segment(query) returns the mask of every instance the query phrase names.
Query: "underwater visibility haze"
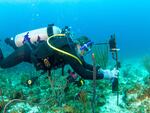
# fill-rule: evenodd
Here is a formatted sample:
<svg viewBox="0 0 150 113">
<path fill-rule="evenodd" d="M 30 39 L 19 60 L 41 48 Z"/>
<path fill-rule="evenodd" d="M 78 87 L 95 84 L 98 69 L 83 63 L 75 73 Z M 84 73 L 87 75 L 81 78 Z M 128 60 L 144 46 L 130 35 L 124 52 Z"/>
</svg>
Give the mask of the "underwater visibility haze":
<svg viewBox="0 0 150 113">
<path fill-rule="evenodd" d="M 45 26 L 48 24 L 53 23 L 59 26 L 64 26 L 66 25 L 71 26 L 74 31 L 78 34 L 83 34 L 88 36 L 92 38 L 97 41 L 105 39 L 112 33 L 116 33 L 118 38 L 120 48 L 124 51 L 122 56 L 134 56 L 145 53 L 149 51 L 149 37 L 150 35 L 148 29 L 149 29 L 150 21 L 149 10 L 150 12 L 149 4 L 150 4 L 148 0 L 131 0 L 133 1 L 127 0 L 121 0 L 123 1 L 117 0 L 34 0 L 28 1 L 24 0 L 18 1 L 20 0 L 15 0 L 11 1 L 7 0 L 0 0 L 0 12 L 1 16 L 0 21 L 1 28 L 0 31 L 1 35 L 1 39 L 2 39 L 8 36 L 14 36 L 15 34 Z"/>
</svg>

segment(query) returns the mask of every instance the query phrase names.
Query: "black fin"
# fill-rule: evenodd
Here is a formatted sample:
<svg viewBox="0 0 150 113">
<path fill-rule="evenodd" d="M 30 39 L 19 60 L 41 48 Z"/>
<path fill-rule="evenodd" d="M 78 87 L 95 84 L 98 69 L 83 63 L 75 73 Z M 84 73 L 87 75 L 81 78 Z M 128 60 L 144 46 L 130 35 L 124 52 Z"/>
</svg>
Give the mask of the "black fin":
<svg viewBox="0 0 150 113">
<path fill-rule="evenodd" d="M 6 44 L 10 46 L 14 49 L 17 49 L 17 47 L 13 39 L 12 41 L 10 38 L 6 38 L 5 41 Z"/>
</svg>

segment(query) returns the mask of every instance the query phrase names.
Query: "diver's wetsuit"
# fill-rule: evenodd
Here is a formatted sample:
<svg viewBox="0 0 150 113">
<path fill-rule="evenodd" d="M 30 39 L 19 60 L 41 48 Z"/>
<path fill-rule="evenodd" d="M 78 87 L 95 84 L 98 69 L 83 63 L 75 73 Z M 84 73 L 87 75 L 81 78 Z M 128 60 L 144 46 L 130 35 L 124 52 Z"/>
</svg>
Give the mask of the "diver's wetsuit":
<svg viewBox="0 0 150 113">
<path fill-rule="evenodd" d="M 49 70 L 57 68 L 65 65 L 68 64 L 73 68 L 73 70 L 83 78 L 86 79 L 93 79 L 93 66 L 89 64 L 88 64 L 84 61 L 83 57 L 79 57 L 79 55 L 77 55 L 76 48 L 76 47 L 71 38 L 61 37 L 56 37 L 49 40 L 50 44 L 56 48 L 60 49 L 69 53 L 77 57 L 82 63 L 82 64 L 76 59 L 66 54 L 64 54 L 53 49 L 49 47 L 46 41 L 43 41 L 37 44 L 37 45 L 34 49 L 30 49 L 25 43 L 22 47 L 17 48 L 14 52 L 7 57 L 0 60 L 0 67 L 2 68 L 6 68 L 14 66 L 24 61 L 25 62 L 33 63 L 37 70 Z M 51 64 L 50 67 L 46 67 L 43 62 L 43 61 L 46 57 L 47 58 Z M 97 72 L 97 79 L 103 79 L 103 74 L 98 74 Z"/>
<path fill-rule="evenodd" d="M 8 56 L 5 58 L 3 58 L 3 55 L 1 49 L 0 50 L 0 54 L 1 52 L 0 56 L 2 56 L 0 60 L 0 67 L 3 68 L 7 68 L 12 67 L 24 61 L 25 62 L 31 62 L 30 57 L 31 52 L 29 47 L 27 47 L 29 46 L 25 44 L 25 45 L 19 48 L 18 48 Z"/>
</svg>

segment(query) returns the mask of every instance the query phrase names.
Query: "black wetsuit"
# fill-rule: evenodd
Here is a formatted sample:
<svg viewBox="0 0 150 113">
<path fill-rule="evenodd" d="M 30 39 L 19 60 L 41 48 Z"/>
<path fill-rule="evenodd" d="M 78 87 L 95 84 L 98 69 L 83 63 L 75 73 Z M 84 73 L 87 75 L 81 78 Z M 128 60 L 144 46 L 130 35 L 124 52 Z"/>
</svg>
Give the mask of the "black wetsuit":
<svg viewBox="0 0 150 113">
<path fill-rule="evenodd" d="M 33 63 L 37 70 L 49 70 L 58 68 L 67 65 L 65 64 L 69 64 L 77 74 L 79 74 L 82 78 L 87 79 L 93 79 L 93 66 L 89 64 L 86 63 L 83 58 L 78 55 L 75 49 L 76 47 L 71 38 L 63 37 L 54 37 L 56 38 L 51 38 L 49 42 L 50 42 L 52 46 L 59 49 L 67 52 L 77 57 L 82 63 L 82 64 L 76 59 L 66 54 L 64 54 L 53 49 L 49 47 L 46 41 L 43 41 L 37 44 L 36 43 L 36 47 L 32 49 L 26 44 L 18 48 L 6 58 L 1 59 L 0 63 L 0 67 L 3 68 L 8 68 L 16 65 L 24 61 L 25 62 Z M 50 63 L 50 67 L 46 67 L 43 62 L 43 61 L 46 57 Z M 98 74 L 97 72 L 97 79 L 103 79 L 103 74 Z"/>
</svg>

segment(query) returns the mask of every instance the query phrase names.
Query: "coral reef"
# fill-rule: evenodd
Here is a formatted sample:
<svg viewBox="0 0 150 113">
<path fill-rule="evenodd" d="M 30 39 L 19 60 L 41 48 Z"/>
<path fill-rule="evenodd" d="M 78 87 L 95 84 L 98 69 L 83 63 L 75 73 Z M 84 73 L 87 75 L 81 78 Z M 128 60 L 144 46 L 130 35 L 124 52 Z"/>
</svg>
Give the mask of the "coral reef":
<svg viewBox="0 0 150 113">
<path fill-rule="evenodd" d="M 25 84 L 26 80 L 31 79 L 29 78 L 40 75 L 31 67 L 26 67 L 25 66 L 26 70 L 22 69 L 22 66 L 12 69 L 4 70 L 0 70 L 0 86 L 2 87 L 0 91 L 0 108 L 1 112 L 7 111 L 11 113 L 26 113 L 28 112 L 41 113 L 92 113 L 92 107 L 91 105 L 93 96 L 93 81 L 85 80 L 85 84 L 80 87 L 74 84 L 70 84 L 67 92 L 64 91 L 66 84 L 67 73 L 66 71 L 65 76 L 61 76 L 61 70 L 56 70 L 52 72 L 50 78 L 47 77 L 47 74 L 40 76 L 38 80 L 33 85 L 29 86 Z M 119 77 L 120 83 L 119 92 L 120 96 L 119 101 L 119 106 L 116 105 L 116 94 L 113 94 L 111 90 L 111 83 L 108 81 L 100 80 L 96 81 L 95 109 L 95 113 L 103 112 L 104 113 L 119 113 L 117 112 L 124 113 L 150 113 L 150 81 L 148 72 L 144 65 L 139 62 L 133 64 L 127 61 L 122 64 L 120 72 L 120 79 Z M 14 102 L 7 104 L 15 99 L 23 100 L 25 101 Z M 8 105 L 8 107 L 4 106 Z"/>
</svg>

